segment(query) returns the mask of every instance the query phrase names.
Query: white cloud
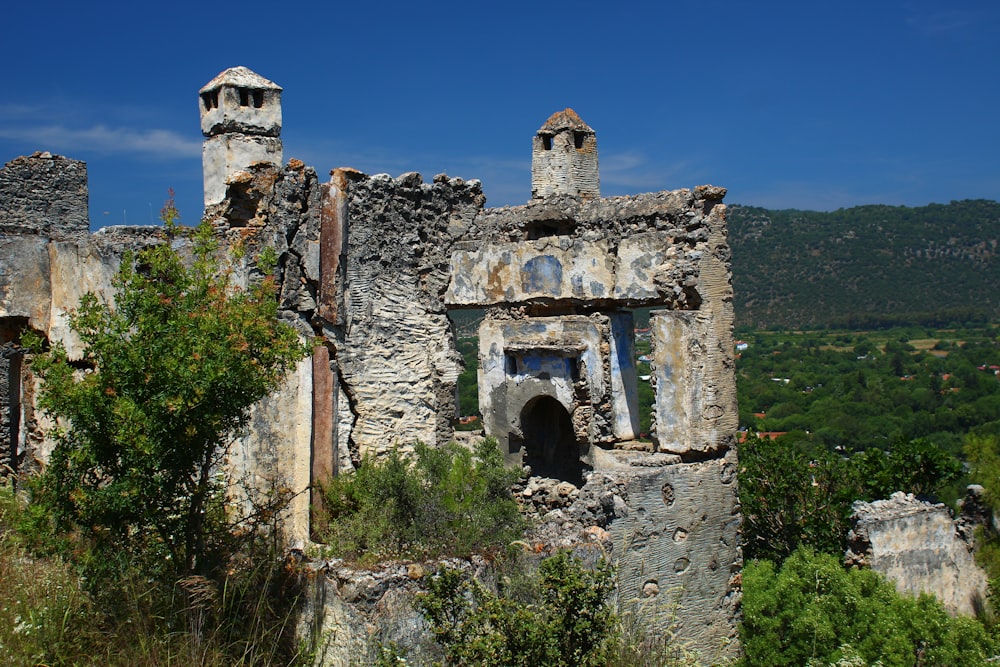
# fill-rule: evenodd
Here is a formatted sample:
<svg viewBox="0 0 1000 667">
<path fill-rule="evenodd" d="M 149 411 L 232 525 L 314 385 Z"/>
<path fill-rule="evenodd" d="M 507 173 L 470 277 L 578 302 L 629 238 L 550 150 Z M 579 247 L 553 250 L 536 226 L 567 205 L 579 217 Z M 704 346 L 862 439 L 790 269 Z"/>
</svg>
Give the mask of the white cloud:
<svg viewBox="0 0 1000 667">
<path fill-rule="evenodd" d="M 122 127 L 115 128 L 102 125 L 95 125 L 89 128 L 79 129 L 56 125 L 29 127 L 0 127 L 0 139 L 12 140 L 22 144 L 31 144 L 39 149 L 69 153 L 91 150 L 109 154 L 136 154 L 160 159 L 187 158 L 201 156 L 202 143 L 168 130 L 157 129 L 140 131 Z"/>
<path fill-rule="evenodd" d="M 21 119 L 36 116 L 43 111 L 43 107 L 16 103 L 0 103 L 0 119 L 6 119 L 10 118 Z"/>
<path fill-rule="evenodd" d="M 602 186 L 615 186 L 611 189 L 633 192 L 649 192 L 682 187 L 690 187 L 699 174 L 691 161 L 680 160 L 670 163 L 651 163 L 645 155 L 639 152 L 631 151 L 622 153 L 600 154 L 600 177 Z"/>
</svg>

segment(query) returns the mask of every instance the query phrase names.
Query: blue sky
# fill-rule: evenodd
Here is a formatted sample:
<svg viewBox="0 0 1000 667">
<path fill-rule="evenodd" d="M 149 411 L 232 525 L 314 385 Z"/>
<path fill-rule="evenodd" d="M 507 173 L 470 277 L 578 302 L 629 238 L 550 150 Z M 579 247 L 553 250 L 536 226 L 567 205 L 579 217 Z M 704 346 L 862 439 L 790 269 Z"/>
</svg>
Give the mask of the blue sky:
<svg viewBox="0 0 1000 667">
<path fill-rule="evenodd" d="M 368 173 L 440 173 L 482 180 L 490 206 L 521 203 L 530 196 L 530 138 L 552 112 L 571 106 L 597 131 L 604 196 L 710 184 L 726 186 L 730 203 L 826 210 L 871 203 L 915 205 L 969 198 L 1000 199 L 1000 4 L 994 0 L 833 2 L 501 2 L 354 2 L 7 3 L 0 24 L 0 51 L 5 73 L 0 100 L 0 163 L 42 149 L 87 161 L 89 168 L 92 225 L 151 223 L 171 187 L 187 223 L 200 217 L 202 192 L 197 89 L 225 68 L 242 64 L 283 86 L 285 159 L 300 158 L 325 177 L 333 167 L 352 166 Z"/>
</svg>

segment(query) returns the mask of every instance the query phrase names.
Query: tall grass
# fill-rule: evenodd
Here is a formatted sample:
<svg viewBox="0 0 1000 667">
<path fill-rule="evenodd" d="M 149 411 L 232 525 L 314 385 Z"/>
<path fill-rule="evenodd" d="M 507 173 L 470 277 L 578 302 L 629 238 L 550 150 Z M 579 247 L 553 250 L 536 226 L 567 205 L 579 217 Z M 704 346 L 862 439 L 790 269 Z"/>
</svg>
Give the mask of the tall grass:
<svg viewBox="0 0 1000 667">
<path fill-rule="evenodd" d="M 309 656 L 295 637 L 296 611 L 301 589 L 297 572 L 276 559 L 273 552 L 244 554 L 218 578 L 191 577 L 166 583 L 134 568 L 125 568 L 112 586 L 107 581 L 97 591 L 73 564 L 59 555 L 38 556 L 31 553 L 15 526 L 24 518 L 26 502 L 5 485 L 0 485 L 0 663 L 14 667 L 56 665 L 238 667 L 310 664 Z"/>
</svg>

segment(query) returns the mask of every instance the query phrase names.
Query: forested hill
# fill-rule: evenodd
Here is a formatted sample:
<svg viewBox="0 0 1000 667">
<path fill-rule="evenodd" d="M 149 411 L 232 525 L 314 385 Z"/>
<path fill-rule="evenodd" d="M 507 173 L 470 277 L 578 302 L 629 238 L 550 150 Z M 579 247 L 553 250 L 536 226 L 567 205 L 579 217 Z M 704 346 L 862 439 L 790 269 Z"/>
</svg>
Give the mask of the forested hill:
<svg viewBox="0 0 1000 667">
<path fill-rule="evenodd" d="M 1000 203 L 986 200 L 968 200 L 913 208 L 872 205 L 827 212 L 773 210 L 735 205 L 729 207 L 729 230 L 733 259 L 736 323 L 757 328 L 782 327 L 837 327 L 864 328 L 913 323 L 943 326 L 952 321 L 970 321 L 996 318 L 1000 312 Z"/>
</svg>

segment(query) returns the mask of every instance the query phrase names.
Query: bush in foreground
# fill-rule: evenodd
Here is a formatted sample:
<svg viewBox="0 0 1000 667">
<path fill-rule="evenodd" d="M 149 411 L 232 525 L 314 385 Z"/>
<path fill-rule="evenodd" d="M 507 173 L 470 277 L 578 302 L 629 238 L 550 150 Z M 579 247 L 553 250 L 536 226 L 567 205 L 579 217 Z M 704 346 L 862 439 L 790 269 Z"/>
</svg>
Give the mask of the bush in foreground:
<svg viewBox="0 0 1000 667">
<path fill-rule="evenodd" d="M 586 568 L 581 561 L 563 552 L 541 561 L 538 571 L 534 601 L 520 601 L 501 586 L 497 593 L 475 580 L 467 580 L 459 571 L 444 569 L 428 582 L 427 591 L 418 598 L 417 606 L 428 621 L 435 640 L 445 649 L 448 665 L 461 666 L 474 665 L 488 667 L 548 667 L 600 665 L 613 628 L 614 613 L 607 600 L 614 586 L 612 569 L 603 563 L 593 570 Z"/>
<path fill-rule="evenodd" d="M 117 568 L 118 578 L 95 594 L 75 566 L 58 555 L 39 556 L 30 552 L 18 528 L 26 518 L 25 499 L 14 494 L 9 487 L 0 484 L 0 661 L 5 667 L 68 666 L 188 665 L 193 667 L 305 665 L 312 664 L 294 634 L 296 605 L 302 594 L 296 574 L 285 570 L 269 553 L 246 554 L 232 563 L 233 569 L 218 580 L 195 576 L 184 578 L 175 585 L 154 579 L 136 567 Z"/>
<path fill-rule="evenodd" d="M 520 538 L 524 523 L 510 489 L 521 476 L 520 470 L 506 468 L 496 440 L 486 439 L 476 445 L 474 452 L 454 443 L 436 449 L 417 443 L 412 462 L 396 449 L 384 458 L 367 457 L 354 474 L 334 477 L 323 488 L 325 524 L 321 537 L 333 552 L 348 559 L 366 561 L 403 557 L 420 558 L 442 555 L 461 556 L 503 545 Z"/>
</svg>

